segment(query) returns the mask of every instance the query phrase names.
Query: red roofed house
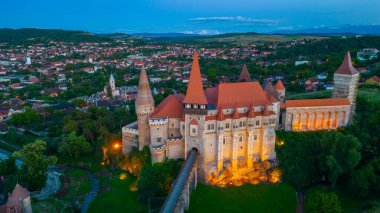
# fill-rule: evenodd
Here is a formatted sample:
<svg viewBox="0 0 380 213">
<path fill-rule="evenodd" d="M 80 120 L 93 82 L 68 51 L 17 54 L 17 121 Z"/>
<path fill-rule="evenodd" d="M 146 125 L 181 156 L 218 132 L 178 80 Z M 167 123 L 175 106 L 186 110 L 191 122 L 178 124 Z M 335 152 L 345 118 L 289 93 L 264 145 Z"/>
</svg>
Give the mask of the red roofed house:
<svg viewBox="0 0 380 213">
<path fill-rule="evenodd" d="M 330 99 L 290 100 L 285 101 L 285 87 L 280 79 L 274 86 L 269 81 L 264 90 L 258 82 L 252 82 L 246 67 L 244 67 L 240 76 L 239 82 L 229 83 L 223 83 L 211 88 L 204 89 L 197 53 L 194 53 L 190 76 L 186 94 L 174 94 L 167 97 L 155 108 L 147 76 L 144 67 L 141 71 L 138 94 L 135 102 L 138 121 L 122 128 L 123 142 L 123 154 L 129 153 L 133 147 L 137 147 L 141 150 L 144 146 L 148 146 L 152 155 L 152 162 L 162 162 L 167 158 L 171 159 L 186 158 L 190 150 L 196 149 L 199 155 L 197 166 L 199 180 L 209 183 L 209 177 L 219 176 L 223 172 L 228 170 L 235 174 L 253 171 L 253 165 L 258 162 L 272 162 L 276 159 L 275 146 L 275 129 L 284 129 L 290 131 L 310 131 L 318 129 L 334 129 L 348 124 L 352 102 L 350 97 L 357 81 L 351 80 L 352 76 L 356 74 L 349 57 L 349 53 L 336 73 L 335 78 L 346 79 L 350 82 L 348 87 L 337 87 L 347 96 L 343 97 L 336 95 Z M 228 177 L 233 179 L 233 175 Z"/>
</svg>

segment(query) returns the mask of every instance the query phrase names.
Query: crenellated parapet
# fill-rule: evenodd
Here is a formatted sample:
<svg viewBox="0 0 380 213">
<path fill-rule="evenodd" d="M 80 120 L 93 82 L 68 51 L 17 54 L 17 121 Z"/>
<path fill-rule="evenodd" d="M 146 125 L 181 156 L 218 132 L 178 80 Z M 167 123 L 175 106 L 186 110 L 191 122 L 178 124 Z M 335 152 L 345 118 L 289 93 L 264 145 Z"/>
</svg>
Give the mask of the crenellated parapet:
<svg viewBox="0 0 380 213">
<path fill-rule="evenodd" d="M 152 126 L 160 126 L 167 125 L 168 123 L 168 118 L 149 118 L 149 125 Z"/>
</svg>

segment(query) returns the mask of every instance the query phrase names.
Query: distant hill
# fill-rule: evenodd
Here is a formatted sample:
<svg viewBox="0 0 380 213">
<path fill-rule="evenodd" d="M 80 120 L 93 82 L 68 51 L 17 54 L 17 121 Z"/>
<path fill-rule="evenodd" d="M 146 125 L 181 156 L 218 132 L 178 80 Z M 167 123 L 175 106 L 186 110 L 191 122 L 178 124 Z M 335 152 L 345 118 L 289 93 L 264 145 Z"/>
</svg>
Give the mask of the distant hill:
<svg viewBox="0 0 380 213">
<path fill-rule="evenodd" d="M 179 37 L 192 37 L 201 36 L 197 34 L 193 34 L 177 33 L 134 33 L 131 35 L 135 36 L 150 37 L 164 37 L 168 38 Z"/>
<path fill-rule="evenodd" d="M 111 39 L 104 37 L 95 35 L 91 33 L 82 31 L 61 30 L 51 29 L 40 29 L 32 28 L 12 29 L 8 29 L 0 29 L 0 42 L 19 43 L 33 43 L 54 41 L 63 42 L 94 42 L 111 41 Z"/>
<path fill-rule="evenodd" d="M 336 34 L 340 35 L 347 34 L 347 35 L 351 34 L 372 35 L 380 35 L 380 25 L 344 25 L 342 26 L 332 26 L 320 27 L 301 29 L 288 30 L 284 30 L 274 31 L 273 33 L 277 34 L 281 33 L 282 34 L 313 34 L 318 35 L 327 34 L 332 35 Z"/>
</svg>

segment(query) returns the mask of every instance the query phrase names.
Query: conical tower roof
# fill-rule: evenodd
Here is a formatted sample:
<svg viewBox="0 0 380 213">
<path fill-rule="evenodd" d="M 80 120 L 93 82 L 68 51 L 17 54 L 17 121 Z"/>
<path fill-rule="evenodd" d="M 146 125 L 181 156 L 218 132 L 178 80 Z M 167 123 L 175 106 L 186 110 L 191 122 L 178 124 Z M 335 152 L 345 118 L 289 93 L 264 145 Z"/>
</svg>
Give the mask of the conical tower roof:
<svg viewBox="0 0 380 213">
<path fill-rule="evenodd" d="M 250 75 L 247 68 L 246 64 L 244 64 L 242 71 L 240 74 L 238 81 L 243 82 L 250 82 L 251 80 Z"/>
<path fill-rule="evenodd" d="M 274 85 L 275 90 L 285 90 L 285 88 L 281 80 L 278 80 L 275 85 L 275 87 Z"/>
<path fill-rule="evenodd" d="M 223 113 L 223 109 L 221 108 L 219 108 L 218 115 L 217 114 L 217 119 L 218 121 L 222 121 L 225 120 L 224 114 Z"/>
<path fill-rule="evenodd" d="M 353 75 L 358 74 L 358 72 L 352 65 L 352 63 L 350 53 L 348 50 L 347 52 L 344 59 L 342 63 L 335 73 L 338 74 Z"/>
<path fill-rule="evenodd" d="M 251 106 L 248 113 L 248 118 L 254 118 L 255 116 L 255 115 L 254 111 L 253 106 Z"/>
<path fill-rule="evenodd" d="M 190 77 L 184 102 L 184 103 L 189 104 L 207 104 L 207 100 L 204 92 L 203 87 L 201 76 L 199 63 L 198 58 L 198 54 L 199 53 L 195 52 L 192 64 L 191 72 L 190 73 Z"/>
<path fill-rule="evenodd" d="M 144 67 L 142 67 L 140 74 L 139 83 L 138 92 L 136 100 L 136 105 L 145 105 L 150 104 L 154 105 L 154 101 L 152 96 L 151 91 L 149 84 L 148 78 Z"/>
<path fill-rule="evenodd" d="M 237 107 L 238 106 L 235 106 L 234 111 L 232 117 L 234 119 L 239 119 L 240 117 Z"/>
</svg>

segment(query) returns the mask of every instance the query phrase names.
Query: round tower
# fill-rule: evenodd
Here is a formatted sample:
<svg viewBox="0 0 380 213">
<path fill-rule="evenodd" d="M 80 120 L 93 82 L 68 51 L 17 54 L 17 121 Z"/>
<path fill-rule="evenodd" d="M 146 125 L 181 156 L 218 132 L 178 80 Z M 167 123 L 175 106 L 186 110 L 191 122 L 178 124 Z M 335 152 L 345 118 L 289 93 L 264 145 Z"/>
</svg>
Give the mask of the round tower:
<svg viewBox="0 0 380 213">
<path fill-rule="evenodd" d="M 139 149 L 142 150 L 144 146 L 149 146 L 150 144 L 150 135 L 148 117 L 153 113 L 154 109 L 154 101 L 151 92 L 147 75 L 145 70 L 143 66 L 140 74 L 139 85 L 137 97 L 135 103 L 136 112 L 138 121 L 139 141 Z"/>
</svg>

